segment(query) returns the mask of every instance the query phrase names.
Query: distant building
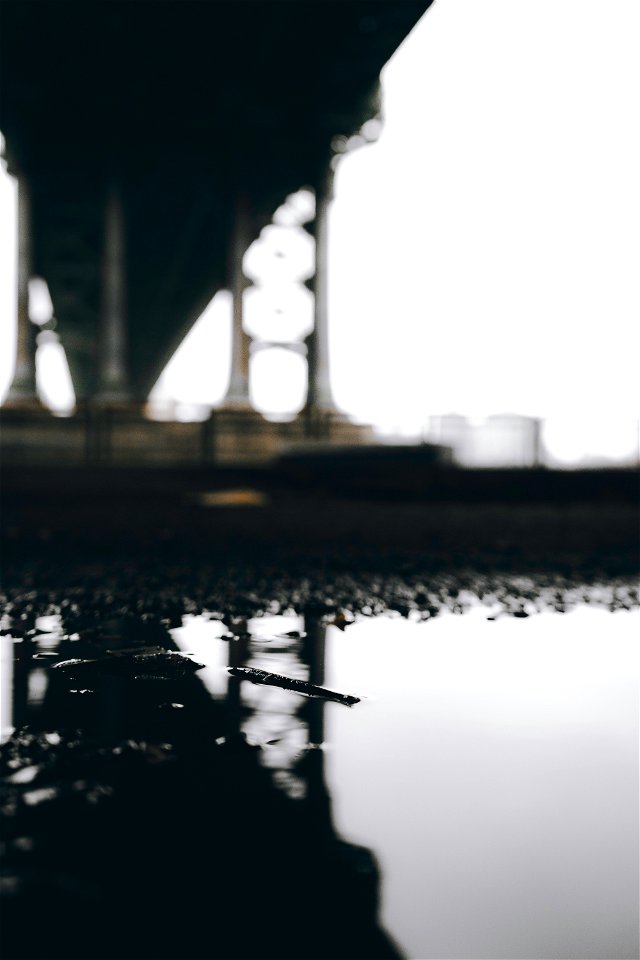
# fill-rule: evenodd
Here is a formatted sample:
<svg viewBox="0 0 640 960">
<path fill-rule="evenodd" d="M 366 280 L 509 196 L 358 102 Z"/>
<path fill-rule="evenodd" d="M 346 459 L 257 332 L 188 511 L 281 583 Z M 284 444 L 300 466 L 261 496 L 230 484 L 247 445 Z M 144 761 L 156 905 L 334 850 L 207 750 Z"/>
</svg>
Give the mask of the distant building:
<svg viewBox="0 0 640 960">
<path fill-rule="evenodd" d="M 434 442 L 445 444 L 452 448 L 454 461 L 462 466 L 475 467 L 531 467 L 541 464 L 539 419 L 513 414 L 494 415 L 480 421 L 474 420 L 458 414 L 447 414 L 430 418 L 428 439 Z"/>
</svg>

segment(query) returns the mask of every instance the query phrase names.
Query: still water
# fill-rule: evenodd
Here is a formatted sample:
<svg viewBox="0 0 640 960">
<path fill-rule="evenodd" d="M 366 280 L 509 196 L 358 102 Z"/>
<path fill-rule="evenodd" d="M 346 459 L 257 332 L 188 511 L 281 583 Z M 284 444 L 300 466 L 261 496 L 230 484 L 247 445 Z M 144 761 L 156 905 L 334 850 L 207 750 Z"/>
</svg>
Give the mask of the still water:
<svg viewBox="0 0 640 960">
<path fill-rule="evenodd" d="M 381 921 L 409 958 L 624 958 L 638 956 L 638 700 L 640 613 L 583 607 L 566 614 L 542 613 L 523 619 L 487 619 L 488 610 L 478 606 L 462 617 L 446 613 L 426 624 L 388 618 L 364 619 L 341 631 L 330 625 L 326 630 L 324 681 L 329 688 L 362 696 L 362 702 L 350 709 L 331 703 L 324 705 L 325 773 L 332 800 L 335 828 L 344 838 L 373 850 L 381 871 Z M 290 770 L 309 737 L 296 718 L 298 694 L 244 683 L 245 735 L 263 746 L 264 763 L 273 767 L 277 782 L 293 795 L 305 791 Z M 272 638 L 304 625 L 296 618 L 263 618 L 252 622 L 251 664 L 286 676 L 308 676 L 300 657 Z M 218 626 L 195 618 L 173 634 L 179 644 L 210 664 L 203 678 L 217 695 L 223 693 L 225 644 L 212 638 Z"/>
<path fill-rule="evenodd" d="M 423 623 L 385 616 L 331 626 L 309 617 L 264 616 L 229 627 L 213 616 L 186 616 L 167 643 L 205 666 L 176 687 L 176 711 L 207 698 L 227 717 L 221 743 L 235 730 L 253 745 L 276 790 L 293 801 L 322 808 L 323 828 L 377 865 L 378 920 L 400 955 L 417 960 L 436 958 L 634 958 L 638 951 L 638 698 L 640 613 L 582 605 L 568 613 L 542 612 L 526 617 L 498 616 L 477 604 L 463 615 L 445 614 Z M 3 735 L 18 721 L 37 725 L 37 714 L 103 698 L 95 712 L 102 723 L 120 709 L 121 736 L 127 736 L 126 697 L 156 710 L 165 695 L 159 677 L 111 678 L 101 694 L 93 680 L 81 692 L 52 668 L 64 644 L 65 656 L 86 656 L 80 638 L 63 636 L 59 617 L 40 618 L 35 655 L 25 656 L 23 642 L 3 637 Z M 362 698 L 351 707 L 230 676 L 228 666 L 255 668 Z M 11 694 L 23 689 L 20 719 Z M 313 773 L 301 760 L 314 756 Z"/>
</svg>

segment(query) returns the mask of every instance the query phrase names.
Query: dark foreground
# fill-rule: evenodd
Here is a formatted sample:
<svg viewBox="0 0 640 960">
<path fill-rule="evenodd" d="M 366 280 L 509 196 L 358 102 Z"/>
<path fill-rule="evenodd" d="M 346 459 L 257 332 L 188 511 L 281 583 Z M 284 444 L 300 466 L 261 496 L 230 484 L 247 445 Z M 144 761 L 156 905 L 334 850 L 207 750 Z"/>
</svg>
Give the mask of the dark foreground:
<svg viewBox="0 0 640 960">
<path fill-rule="evenodd" d="M 11 735 L 3 747 L 3 957 L 156 957 L 397 957 L 398 951 L 378 920 L 379 875 L 372 852 L 343 840 L 335 831 L 323 767 L 322 630 L 330 622 L 343 629 L 357 616 L 392 610 L 410 619 L 433 619 L 444 609 L 462 612 L 472 595 L 495 603 L 502 615 L 524 618 L 539 609 L 568 610 L 580 601 L 616 609 L 637 607 L 638 537 L 635 505 L 627 500 L 520 504 L 360 500 L 263 488 L 261 497 L 241 495 L 221 501 L 182 486 L 174 489 L 48 489 L 44 482 L 35 490 L 14 485 L 4 496 L 3 642 L 13 663 Z M 304 699 L 300 709 L 308 739 L 293 765 L 303 793 L 295 797 L 278 788 L 260 761 L 260 747 L 245 742 L 240 687 L 249 657 L 248 619 L 291 610 L 305 617 L 301 634 L 272 638 L 285 650 L 292 648 L 319 696 Z M 180 625 L 184 614 L 204 614 L 224 622 L 230 671 L 224 696 L 215 697 L 201 682 L 198 661 L 179 655 L 169 630 Z"/>
<path fill-rule="evenodd" d="M 231 680 L 226 700 L 214 701 L 194 674 L 183 676 L 174 668 L 160 676 L 118 675 L 101 668 L 90 675 L 91 688 L 79 688 L 75 679 L 49 669 L 48 689 L 40 706 L 24 700 L 16 706 L 25 721 L 3 747 L 5 836 L 2 925 L 4 957 L 190 958 L 195 957 L 396 957 L 396 948 L 377 923 L 378 873 L 372 853 L 340 839 L 332 825 L 330 800 L 323 779 L 321 749 L 304 751 L 296 766 L 308 789 L 305 798 L 293 799 L 274 787 L 270 773 L 259 764 L 260 747 L 248 745 L 240 731 L 239 681 Z M 17 694 L 30 672 L 20 661 L 15 676 Z M 72 652 L 81 654 L 88 646 L 76 640 Z"/>
</svg>

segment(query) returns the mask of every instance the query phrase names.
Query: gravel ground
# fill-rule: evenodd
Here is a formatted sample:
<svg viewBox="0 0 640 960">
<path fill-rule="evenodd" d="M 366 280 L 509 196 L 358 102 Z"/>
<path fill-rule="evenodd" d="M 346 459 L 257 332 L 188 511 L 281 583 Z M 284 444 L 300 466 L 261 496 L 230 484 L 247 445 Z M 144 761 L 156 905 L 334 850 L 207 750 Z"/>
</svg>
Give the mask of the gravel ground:
<svg viewBox="0 0 640 960">
<path fill-rule="evenodd" d="M 295 497 L 276 498 L 262 506 L 201 507 L 186 499 L 122 497 L 49 504 L 19 504 L 5 513 L 3 609 L 29 629 L 38 615 L 62 606 L 94 621 L 113 613 L 138 620 L 169 619 L 176 624 L 183 613 L 207 610 L 230 618 L 309 608 L 331 616 L 337 611 L 375 613 L 388 609 L 419 617 L 435 616 L 443 606 L 460 611 L 472 595 L 499 603 L 507 612 L 519 615 L 544 606 L 563 610 L 580 601 L 603 603 L 614 609 L 638 605 L 639 543 L 636 510 L 628 504 L 521 505 L 431 504 Z"/>
</svg>

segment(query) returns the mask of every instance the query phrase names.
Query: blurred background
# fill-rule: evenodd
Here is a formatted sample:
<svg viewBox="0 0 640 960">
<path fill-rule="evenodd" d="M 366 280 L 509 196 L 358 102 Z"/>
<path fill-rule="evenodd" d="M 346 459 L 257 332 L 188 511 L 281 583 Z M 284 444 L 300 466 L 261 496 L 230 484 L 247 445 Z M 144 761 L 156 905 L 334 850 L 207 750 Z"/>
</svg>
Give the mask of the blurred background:
<svg viewBox="0 0 640 960">
<path fill-rule="evenodd" d="M 334 200 L 328 213 L 328 332 L 331 390 L 336 409 L 350 421 L 372 426 L 371 441 L 445 444 L 456 464 L 471 467 L 578 467 L 629 466 L 639 463 L 637 372 L 640 295 L 635 277 L 640 247 L 637 225 L 640 220 L 640 137 L 633 119 L 640 73 L 636 52 L 639 12 L 633 0 L 617 0 L 603 13 L 599 3 L 570 0 L 524 5 L 495 0 L 479 5 L 469 0 L 435 3 L 396 50 L 381 74 L 381 111 L 355 136 L 334 138 Z M 313 326 L 313 303 L 306 286 L 311 239 L 299 227 L 314 216 L 312 191 L 303 188 L 283 202 L 244 256 L 244 274 L 254 273 L 256 286 L 244 291 L 244 330 L 250 335 L 249 394 L 251 406 L 271 421 L 293 421 L 306 405 L 307 371 L 304 342 Z M 157 420 L 202 421 L 225 403 L 230 379 L 233 308 L 231 292 L 219 289 L 172 355 L 148 395 L 147 415 Z M 62 418 L 75 410 L 74 385 L 45 279 L 33 277 L 29 289 L 30 317 L 41 330 L 37 338 L 37 389 L 43 405 Z M 17 185 L 4 164 L 0 178 L 1 291 L 0 396 L 6 399 L 14 372 L 16 344 Z"/>
</svg>

